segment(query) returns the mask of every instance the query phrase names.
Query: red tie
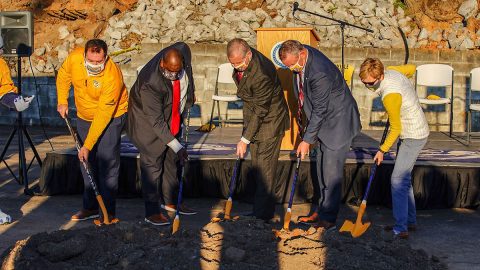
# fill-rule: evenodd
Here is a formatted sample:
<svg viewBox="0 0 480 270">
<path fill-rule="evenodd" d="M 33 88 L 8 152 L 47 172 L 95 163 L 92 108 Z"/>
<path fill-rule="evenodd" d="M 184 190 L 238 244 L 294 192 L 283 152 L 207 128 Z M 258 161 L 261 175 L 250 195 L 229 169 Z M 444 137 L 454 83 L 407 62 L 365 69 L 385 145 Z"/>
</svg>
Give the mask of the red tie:
<svg viewBox="0 0 480 270">
<path fill-rule="evenodd" d="M 173 99 L 172 110 L 171 121 L 170 130 L 172 135 L 175 136 L 177 135 L 180 129 L 180 91 L 181 93 L 180 86 L 180 82 L 179 80 L 175 80 L 174 82 L 173 80 Z"/>
<path fill-rule="evenodd" d="M 243 72 L 238 71 L 236 74 L 237 80 L 239 83 L 243 77 Z"/>
<path fill-rule="evenodd" d="M 299 84 L 298 91 L 298 104 L 297 117 L 297 121 L 299 128 L 299 132 L 302 132 L 303 127 L 302 122 L 302 111 L 304 100 L 303 85 L 302 78 L 302 74 L 300 73 L 298 73 L 298 80 Z"/>
</svg>

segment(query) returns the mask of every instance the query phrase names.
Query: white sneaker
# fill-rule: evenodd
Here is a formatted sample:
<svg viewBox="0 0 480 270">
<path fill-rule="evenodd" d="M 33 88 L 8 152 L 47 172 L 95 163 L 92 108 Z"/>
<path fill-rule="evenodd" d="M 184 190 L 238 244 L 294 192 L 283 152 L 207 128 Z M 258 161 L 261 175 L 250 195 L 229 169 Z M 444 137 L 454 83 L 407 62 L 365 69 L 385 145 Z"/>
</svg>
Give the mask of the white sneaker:
<svg viewBox="0 0 480 270">
<path fill-rule="evenodd" d="M 11 217 L 5 213 L 0 210 L 0 225 L 11 223 L 12 221 Z"/>
<path fill-rule="evenodd" d="M 21 112 L 27 109 L 29 106 L 31 102 L 34 98 L 34 96 L 27 97 L 17 96 L 19 97 L 15 98 L 14 103 L 15 107 L 18 112 Z"/>
</svg>

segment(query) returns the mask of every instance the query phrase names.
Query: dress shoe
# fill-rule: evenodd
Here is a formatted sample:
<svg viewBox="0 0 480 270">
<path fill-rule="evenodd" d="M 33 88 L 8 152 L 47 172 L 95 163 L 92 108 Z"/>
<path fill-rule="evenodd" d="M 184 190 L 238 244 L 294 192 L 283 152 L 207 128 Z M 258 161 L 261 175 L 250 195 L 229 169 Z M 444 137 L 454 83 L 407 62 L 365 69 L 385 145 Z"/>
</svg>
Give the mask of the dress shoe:
<svg viewBox="0 0 480 270">
<path fill-rule="evenodd" d="M 396 233 L 394 230 L 394 239 L 408 239 L 409 235 L 409 233 L 407 232 L 402 232 Z"/>
<path fill-rule="evenodd" d="M 319 216 L 317 212 L 313 212 L 311 215 L 307 216 L 300 217 L 298 218 L 298 222 L 304 224 L 309 225 L 313 225 L 319 222 Z"/>
<path fill-rule="evenodd" d="M 193 215 L 197 214 L 197 211 L 193 209 L 188 207 L 184 204 L 181 204 L 179 209 L 179 213 L 183 215 Z M 161 208 L 163 209 L 170 212 L 176 212 L 176 205 L 172 204 L 163 205 L 162 203 Z"/>
<path fill-rule="evenodd" d="M 98 210 L 92 210 L 82 209 L 72 216 L 71 219 L 73 221 L 82 221 L 97 218 L 99 217 L 99 213 Z"/>
<path fill-rule="evenodd" d="M 163 214 L 159 213 L 160 214 L 155 214 L 145 218 L 145 222 L 149 223 L 153 225 L 158 226 L 169 225 L 170 223 L 170 222 Z"/>
</svg>

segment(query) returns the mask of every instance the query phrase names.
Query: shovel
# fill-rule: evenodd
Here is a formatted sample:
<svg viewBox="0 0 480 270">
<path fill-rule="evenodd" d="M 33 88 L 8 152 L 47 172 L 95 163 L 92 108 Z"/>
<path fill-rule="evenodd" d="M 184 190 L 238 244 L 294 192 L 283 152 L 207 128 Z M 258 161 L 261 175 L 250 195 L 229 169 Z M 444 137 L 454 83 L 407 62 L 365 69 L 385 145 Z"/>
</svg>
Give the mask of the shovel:
<svg viewBox="0 0 480 270">
<path fill-rule="evenodd" d="M 365 233 L 369 227 L 371 223 L 370 222 L 362 223 L 362 218 L 365 212 L 367 204 L 367 201 L 371 185 L 373 181 L 378 165 L 374 163 L 371 169 L 370 175 L 366 190 L 364 195 L 357 215 L 356 221 L 354 224 L 351 220 L 346 220 L 342 226 L 339 231 L 342 232 L 350 232 L 353 238 L 357 238 Z M 388 132 L 389 126 L 389 122 L 387 122 L 380 144 L 380 146 L 384 142 Z"/>
<path fill-rule="evenodd" d="M 295 192 L 296 184 L 299 172 L 299 168 L 301 160 L 301 158 L 299 157 L 297 157 L 296 167 L 295 169 L 294 176 L 291 188 L 290 196 L 287 210 L 284 216 L 284 222 L 283 229 L 287 231 L 289 230 L 289 228 L 292 212 L 291 208 L 292 208 L 294 194 Z"/>
<path fill-rule="evenodd" d="M 183 189 L 183 180 L 185 176 L 185 163 L 182 167 L 181 174 L 179 182 L 179 191 L 177 201 L 176 212 L 172 227 L 172 234 L 175 234 L 178 230 L 180 226 L 180 215 L 179 211 L 182 199 Z M 185 148 L 187 148 L 188 141 L 188 137 L 190 121 L 190 107 L 187 112 L 187 122 L 185 140 Z"/>
<path fill-rule="evenodd" d="M 234 167 L 233 173 L 231 177 L 231 180 L 229 190 L 229 196 L 227 201 L 226 202 L 224 211 L 224 215 L 223 219 L 219 217 L 212 218 L 211 222 L 218 222 L 223 221 L 234 220 L 238 219 L 238 216 L 232 218 L 231 216 L 231 212 L 233 201 L 232 199 L 236 181 L 237 175 L 237 171 L 240 164 L 240 157 L 237 157 Z"/>
<path fill-rule="evenodd" d="M 103 224 L 109 225 L 112 224 L 119 222 L 119 219 L 115 218 L 111 220 L 109 220 L 108 212 L 107 211 L 102 197 L 99 192 L 91 173 L 90 168 L 88 161 L 81 161 L 87 175 L 89 181 L 99 205 L 102 213 L 103 219 L 103 221 L 99 220 L 94 220 L 95 225 L 99 226 Z M 74 139 L 76 148 L 79 153 L 81 148 L 77 134 L 75 132 L 72 127 L 68 118 L 65 118 L 66 123 L 69 130 L 71 134 Z"/>
</svg>

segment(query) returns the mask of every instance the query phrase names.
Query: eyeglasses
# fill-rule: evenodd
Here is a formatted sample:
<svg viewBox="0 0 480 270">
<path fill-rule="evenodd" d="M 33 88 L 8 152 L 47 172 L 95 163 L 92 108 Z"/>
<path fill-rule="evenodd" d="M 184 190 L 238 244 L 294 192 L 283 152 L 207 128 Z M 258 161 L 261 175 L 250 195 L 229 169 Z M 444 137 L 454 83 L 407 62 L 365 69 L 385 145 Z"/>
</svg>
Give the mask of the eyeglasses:
<svg viewBox="0 0 480 270">
<path fill-rule="evenodd" d="M 371 82 L 365 82 L 363 81 L 361 82 L 367 86 L 371 86 L 375 85 L 378 80 L 377 78 L 375 81 Z"/>
</svg>

